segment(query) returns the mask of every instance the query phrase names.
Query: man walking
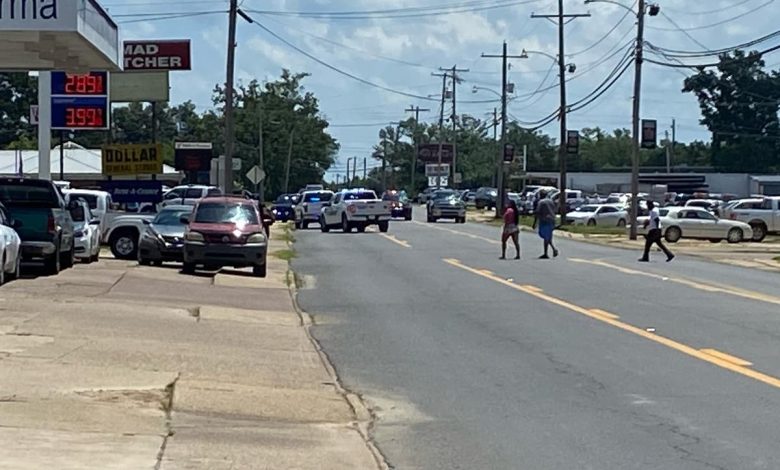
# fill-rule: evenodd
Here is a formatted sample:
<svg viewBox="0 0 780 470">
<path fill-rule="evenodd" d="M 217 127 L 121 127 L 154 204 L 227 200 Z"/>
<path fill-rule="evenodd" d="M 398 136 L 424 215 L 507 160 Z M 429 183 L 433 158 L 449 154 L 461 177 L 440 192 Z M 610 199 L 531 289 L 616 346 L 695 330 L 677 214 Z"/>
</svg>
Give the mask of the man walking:
<svg viewBox="0 0 780 470">
<path fill-rule="evenodd" d="M 536 208 L 535 215 L 534 228 L 538 228 L 539 236 L 543 239 L 544 249 L 544 253 L 538 259 L 549 259 L 548 250 L 552 248 L 554 258 L 560 254 L 553 244 L 553 233 L 555 228 L 556 216 L 556 212 L 554 202 L 548 198 L 545 190 L 539 191 L 539 201 Z"/>
<path fill-rule="evenodd" d="M 645 228 L 650 228 L 646 235 L 646 239 L 643 257 L 638 260 L 641 262 L 649 262 L 649 253 L 654 243 L 667 255 L 667 263 L 673 260 L 675 256 L 662 242 L 662 230 L 659 211 L 655 206 L 654 201 L 648 201 L 647 205 L 649 213 L 649 218 L 644 225 Z"/>
</svg>

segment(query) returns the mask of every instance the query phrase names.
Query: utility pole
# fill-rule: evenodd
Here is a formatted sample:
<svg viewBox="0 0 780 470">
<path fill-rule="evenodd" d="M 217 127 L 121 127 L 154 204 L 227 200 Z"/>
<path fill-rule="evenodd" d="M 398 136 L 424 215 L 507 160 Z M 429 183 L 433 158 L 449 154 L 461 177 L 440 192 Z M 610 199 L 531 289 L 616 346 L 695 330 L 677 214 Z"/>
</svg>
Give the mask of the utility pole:
<svg viewBox="0 0 780 470">
<path fill-rule="evenodd" d="M 665 132 L 665 139 L 666 143 L 665 147 L 666 165 L 666 173 L 669 174 L 671 173 L 671 143 L 669 139 L 669 132 L 667 129 Z"/>
<path fill-rule="evenodd" d="M 442 164 L 443 142 L 444 105 L 446 97 L 446 86 L 448 75 L 446 72 L 442 74 L 433 73 L 432 76 L 442 77 L 442 87 L 438 133 L 438 162 L 437 175 L 439 175 Z M 437 184 L 436 185 L 437 189 L 441 189 L 441 176 L 437 176 L 436 179 Z"/>
<path fill-rule="evenodd" d="M 367 159 L 368 158 L 364 157 L 363 162 L 363 184 L 365 187 L 367 180 Z"/>
<path fill-rule="evenodd" d="M 410 193 L 414 193 L 416 185 L 415 179 L 417 164 L 417 155 L 419 151 L 418 143 L 416 139 L 416 129 L 419 122 L 419 116 L 421 111 L 429 113 L 430 109 L 422 109 L 418 106 L 411 106 L 404 111 L 409 112 L 414 112 L 415 116 L 414 118 L 415 126 L 415 132 L 413 132 L 413 142 L 415 146 L 415 150 L 413 154 L 413 157 L 411 169 L 411 178 Z"/>
<path fill-rule="evenodd" d="M 387 158 L 387 136 L 385 132 L 382 143 L 383 144 L 382 161 L 382 176 L 381 174 L 382 189 L 383 193 L 387 188 L 386 168 Z"/>
<path fill-rule="evenodd" d="M 349 157 L 347 160 L 346 175 L 346 179 L 347 183 L 349 183 L 350 168 L 350 164 L 352 160 L 352 157 Z M 351 186 L 348 184 L 347 187 Z"/>
<path fill-rule="evenodd" d="M 469 72 L 469 69 L 458 69 L 456 65 L 449 69 L 440 68 L 441 72 L 446 70 L 450 72 L 452 80 L 452 112 L 451 116 L 453 136 L 453 154 L 452 167 L 453 187 L 457 187 L 454 181 L 455 174 L 457 170 L 457 103 L 456 99 L 457 86 L 459 79 L 457 75 L 460 72 Z"/>
<path fill-rule="evenodd" d="M 259 95 L 258 97 L 258 146 L 257 148 L 259 164 L 260 169 L 264 170 L 263 127 L 263 110 Z M 264 202 L 265 190 L 265 178 L 259 182 L 257 190 L 259 194 L 260 202 Z"/>
<path fill-rule="evenodd" d="M 494 108 L 493 115 L 493 139 L 495 143 L 498 139 L 497 135 L 498 123 L 498 119 L 497 108 Z M 497 187 L 498 183 L 497 179 L 498 177 L 498 173 L 503 167 L 502 165 L 494 172 L 492 180 L 493 186 Z"/>
<path fill-rule="evenodd" d="M 637 240 L 637 228 L 639 180 L 640 128 L 640 102 L 642 71 L 643 53 L 644 20 L 645 16 L 645 0 L 638 0 L 637 21 L 637 36 L 635 48 L 635 72 L 632 119 L 632 134 L 633 144 L 632 151 L 631 204 L 630 217 L 631 221 L 630 230 L 630 240 Z"/>
<path fill-rule="evenodd" d="M 232 194 L 233 179 L 232 164 L 234 140 L 234 122 L 233 109 L 235 58 L 238 0 L 230 0 L 228 38 L 227 63 L 227 68 L 225 90 L 225 160 L 223 172 L 223 189 L 226 194 Z M 287 178 L 285 181 L 285 193 L 287 193 Z"/>
<path fill-rule="evenodd" d="M 503 41 L 502 55 L 494 55 L 482 54 L 481 56 L 487 58 L 502 58 L 502 82 L 501 105 L 501 119 L 502 123 L 501 130 L 501 143 L 497 157 L 496 163 L 498 195 L 496 205 L 496 218 L 501 218 L 504 211 L 504 205 L 506 196 L 504 180 L 504 154 L 506 146 L 507 98 L 508 58 L 522 58 L 522 55 L 508 55 L 506 41 Z"/>
<path fill-rule="evenodd" d="M 673 117 L 672 122 L 672 138 L 670 152 L 670 158 L 673 162 L 675 156 L 676 138 L 676 121 Z"/>
<path fill-rule="evenodd" d="M 356 180 L 357 168 L 357 162 L 358 158 L 356 156 L 354 157 L 353 158 L 353 174 L 352 179 L 353 181 Z"/>
<path fill-rule="evenodd" d="M 567 211 L 566 200 L 567 172 L 567 151 L 566 147 L 567 133 L 567 104 L 566 89 L 565 66 L 565 25 L 569 22 L 581 17 L 589 17 L 591 14 L 565 14 L 563 0 L 558 0 L 558 14 L 542 15 L 531 14 L 531 18 L 543 18 L 549 20 L 558 25 L 558 39 L 559 45 L 558 57 L 560 100 L 559 119 L 560 123 L 559 150 L 558 148 L 560 176 L 560 185 L 559 211 L 561 215 L 562 223 L 565 223 L 565 215 Z"/>
</svg>

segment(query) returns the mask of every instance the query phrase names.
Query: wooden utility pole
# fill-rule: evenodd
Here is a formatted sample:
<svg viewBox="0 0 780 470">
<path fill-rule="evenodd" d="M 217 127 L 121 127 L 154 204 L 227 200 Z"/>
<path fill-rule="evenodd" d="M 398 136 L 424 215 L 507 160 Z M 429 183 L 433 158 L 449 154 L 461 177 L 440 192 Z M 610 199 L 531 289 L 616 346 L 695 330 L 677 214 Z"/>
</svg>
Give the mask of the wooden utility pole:
<svg viewBox="0 0 780 470">
<path fill-rule="evenodd" d="M 637 38 L 635 48 L 635 71 L 632 119 L 632 162 L 631 191 L 632 195 L 630 213 L 630 240 L 637 240 L 637 223 L 639 204 L 638 198 L 639 186 L 639 161 L 641 140 L 640 133 L 640 102 L 642 71 L 643 53 L 644 18 L 645 18 L 645 0 L 638 0 L 637 23 Z"/>
<path fill-rule="evenodd" d="M 457 186 L 454 180 L 457 169 L 457 100 L 456 94 L 457 92 L 457 86 L 459 79 L 457 75 L 460 72 L 468 72 L 470 69 L 458 69 L 456 65 L 448 69 L 440 68 L 441 71 L 449 71 L 452 81 L 452 112 L 451 117 L 453 136 L 452 147 L 453 145 L 452 176 L 453 180 L 452 184 L 453 188 Z"/>
<path fill-rule="evenodd" d="M 442 74 L 432 74 L 433 76 L 442 77 L 442 87 L 440 107 L 440 113 L 438 131 L 438 162 L 437 175 L 440 173 L 440 169 L 442 165 L 443 141 L 444 107 L 446 96 L 446 85 L 449 74 L 445 72 Z M 441 190 L 441 176 L 437 176 L 436 179 L 436 188 Z"/>
<path fill-rule="evenodd" d="M 507 108 L 508 58 L 522 58 L 522 55 L 508 55 L 506 42 L 504 40 L 502 54 L 498 55 L 481 54 L 483 58 L 502 58 L 502 70 L 501 119 L 502 123 L 501 132 L 501 144 L 496 160 L 497 184 L 498 194 L 496 204 L 496 212 L 495 217 L 500 218 L 503 214 L 506 195 L 504 180 L 504 156 L 506 145 L 506 136 Z"/>
<path fill-rule="evenodd" d="M 542 15 L 531 14 L 531 18 L 542 18 L 547 19 L 558 25 L 558 41 L 559 51 L 557 56 L 559 72 L 560 106 L 559 112 L 560 130 L 558 154 L 559 158 L 560 181 L 559 210 L 563 222 L 565 222 L 565 215 L 567 211 L 566 203 L 567 171 L 567 150 L 566 146 L 567 134 L 567 99 L 566 95 L 565 58 L 565 25 L 569 22 L 581 17 L 589 17 L 591 14 L 565 14 L 564 9 L 563 0 L 558 0 L 558 14 Z"/>
<path fill-rule="evenodd" d="M 285 168 L 284 193 L 289 193 L 289 186 L 290 170 L 292 158 L 293 143 L 294 133 L 294 128 L 290 130 L 289 140 L 288 153 Z"/>
<path fill-rule="evenodd" d="M 238 0 L 230 0 L 228 35 L 227 64 L 225 91 L 225 159 L 223 173 L 223 189 L 226 194 L 232 194 L 233 179 L 232 164 L 234 141 L 234 124 L 233 107 L 235 60 L 236 34 L 237 13 L 238 7 Z M 285 181 L 285 194 L 287 191 L 287 181 Z"/>
<path fill-rule="evenodd" d="M 413 133 L 413 138 L 415 149 L 413 153 L 411 171 L 411 179 L 410 192 L 414 192 L 416 187 L 415 176 L 416 178 L 417 160 L 417 155 L 419 151 L 419 143 L 416 139 L 416 128 L 419 123 L 419 118 L 420 112 L 429 112 L 430 109 L 421 108 L 418 106 L 411 106 L 404 111 L 409 112 L 413 112 L 415 115 L 414 119 L 415 121 L 415 130 Z"/>
</svg>

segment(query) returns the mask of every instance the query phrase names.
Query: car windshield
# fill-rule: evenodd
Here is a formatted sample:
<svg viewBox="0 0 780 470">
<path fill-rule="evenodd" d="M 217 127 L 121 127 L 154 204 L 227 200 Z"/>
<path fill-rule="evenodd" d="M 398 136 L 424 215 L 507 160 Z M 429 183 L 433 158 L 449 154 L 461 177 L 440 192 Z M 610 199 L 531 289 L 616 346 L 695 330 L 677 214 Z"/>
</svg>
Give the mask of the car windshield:
<svg viewBox="0 0 780 470">
<path fill-rule="evenodd" d="M 456 198 L 458 195 L 458 193 L 454 191 L 437 191 L 434 195 L 434 199 L 437 200 L 441 200 L 445 199 Z"/>
<path fill-rule="evenodd" d="M 294 203 L 294 199 L 293 196 L 285 194 L 286 195 L 280 195 L 275 201 L 275 203 L 280 204 L 290 204 Z"/>
<path fill-rule="evenodd" d="M 372 200 L 377 199 L 376 194 L 372 191 L 356 191 L 352 192 L 348 192 L 344 194 L 344 200 Z"/>
<path fill-rule="evenodd" d="M 159 225 L 182 225 L 181 220 L 180 220 L 182 216 L 186 216 L 191 214 L 191 210 L 184 210 L 179 209 L 175 210 L 164 210 L 157 215 L 153 221 L 154 224 Z"/>
<path fill-rule="evenodd" d="M 79 199 L 83 199 L 89 205 L 90 209 L 97 209 L 98 205 L 98 196 L 92 194 L 73 192 L 69 192 L 69 196 L 71 200 Z"/>
<path fill-rule="evenodd" d="M 256 212 L 253 207 L 247 204 L 237 203 L 205 203 L 198 207 L 195 219 L 195 223 L 233 223 L 239 225 L 255 225 L 259 223 Z"/>
<path fill-rule="evenodd" d="M 74 222 L 86 222 L 86 212 L 83 206 L 80 204 L 70 210 L 71 217 Z"/>
<path fill-rule="evenodd" d="M 382 198 L 383 201 L 391 201 L 396 202 L 401 200 L 401 194 L 399 193 L 385 193 Z"/>
<path fill-rule="evenodd" d="M 581 212 L 592 213 L 597 211 L 599 206 L 587 205 L 586 206 L 582 206 L 575 210 L 578 212 Z"/>
<path fill-rule="evenodd" d="M 318 192 L 316 193 L 305 193 L 303 201 L 306 202 L 310 202 L 314 203 L 321 202 L 326 202 L 330 201 L 333 195 L 329 192 Z"/>
</svg>

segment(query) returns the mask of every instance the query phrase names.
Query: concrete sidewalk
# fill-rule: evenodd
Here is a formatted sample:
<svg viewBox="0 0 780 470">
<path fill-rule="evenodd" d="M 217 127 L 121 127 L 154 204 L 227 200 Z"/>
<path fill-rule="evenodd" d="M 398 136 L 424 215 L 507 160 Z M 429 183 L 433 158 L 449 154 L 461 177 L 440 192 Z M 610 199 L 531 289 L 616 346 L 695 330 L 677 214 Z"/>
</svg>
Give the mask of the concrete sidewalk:
<svg viewBox="0 0 780 470">
<path fill-rule="evenodd" d="M 105 259 L 96 265 L 80 265 L 55 277 L 27 278 L 0 288 L 0 445 L 0 468 L 5 469 L 310 469 L 381 469 L 381 459 L 366 437 L 370 417 L 359 400 L 347 395 L 306 330 L 306 317 L 297 313 L 287 285 L 287 262 L 269 255 L 268 279 L 257 279 L 242 270 L 184 276 L 175 264 L 161 268 L 139 267 L 136 263 Z M 272 235 L 271 253 L 288 248 L 278 227 Z"/>
</svg>

